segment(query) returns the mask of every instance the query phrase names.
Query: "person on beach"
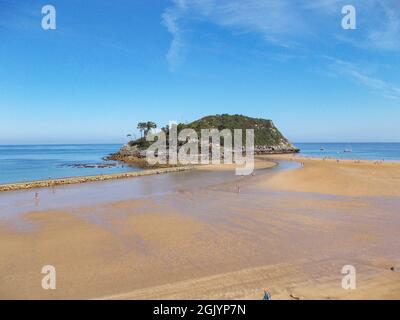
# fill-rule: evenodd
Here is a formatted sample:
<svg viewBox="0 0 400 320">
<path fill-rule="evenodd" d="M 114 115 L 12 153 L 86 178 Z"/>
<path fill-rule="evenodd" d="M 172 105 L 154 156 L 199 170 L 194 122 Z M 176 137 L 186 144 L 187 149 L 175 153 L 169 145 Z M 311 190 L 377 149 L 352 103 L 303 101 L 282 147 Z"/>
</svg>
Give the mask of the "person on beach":
<svg viewBox="0 0 400 320">
<path fill-rule="evenodd" d="M 34 200 L 35 202 L 35 206 L 38 206 L 40 202 L 39 193 L 37 192 L 35 192 Z"/>
<path fill-rule="evenodd" d="M 264 290 L 264 293 L 263 300 L 270 300 L 271 298 L 270 294 L 268 294 L 270 293 Z"/>
</svg>

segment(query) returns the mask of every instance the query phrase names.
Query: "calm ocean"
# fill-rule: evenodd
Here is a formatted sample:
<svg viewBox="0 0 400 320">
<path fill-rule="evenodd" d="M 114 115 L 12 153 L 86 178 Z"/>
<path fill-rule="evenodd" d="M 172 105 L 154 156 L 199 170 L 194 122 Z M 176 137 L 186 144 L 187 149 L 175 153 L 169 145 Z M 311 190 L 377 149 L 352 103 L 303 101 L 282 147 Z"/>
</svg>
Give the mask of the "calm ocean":
<svg viewBox="0 0 400 320">
<path fill-rule="evenodd" d="M 301 149 L 300 155 L 320 158 L 327 157 L 343 159 L 377 160 L 400 161 L 400 143 L 294 143 L 296 147 Z"/>
<path fill-rule="evenodd" d="M 0 184 L 8 183 L 48 179 L 49 177 L 54 178 L 58 178 L 115 173 L 130 171 L 141 170 L 141 169 L 124 165 L 110 161 L 104 161 L 102 158 L 114 152 L 118 151 L 121 146 L 120 144 L 91 144 L 89 145 L 28 145 L 0 146 Z M 115 166 L 104 168 L 95 167 L 100 164 L 111 164 Z M 80 165 L 94 166 L 90 168 L 76 167 Z"/>
<path fill-rule="evenodd" d="M 34 145 L 0 146 L 0 184 L 15 182 L 31 181 L 52 178 L 59 178 L 90 175 L 114 173 L 142 170 L 140 168 L 132 167 L 113 162 L 103 160 L 103 157 L 118 150 L 122 146 L 118 144 L 91 144 L 89 145 Z M 301 155 L 315 157 L 327 157 L 349 159 L 358 159 L 379 160 L 383 159 L 400 161 L 400 143 L 295 143 L 295 145 L 301 149 Z M 95 165 L 109 163 L 116 165 L 112 167 L 104 168 L 97 167 Z M 79 165 L 95 166 L 91 168 L 79 167 Z M 346 150 L 352 152 L 343 152 Z"/>
</svg>

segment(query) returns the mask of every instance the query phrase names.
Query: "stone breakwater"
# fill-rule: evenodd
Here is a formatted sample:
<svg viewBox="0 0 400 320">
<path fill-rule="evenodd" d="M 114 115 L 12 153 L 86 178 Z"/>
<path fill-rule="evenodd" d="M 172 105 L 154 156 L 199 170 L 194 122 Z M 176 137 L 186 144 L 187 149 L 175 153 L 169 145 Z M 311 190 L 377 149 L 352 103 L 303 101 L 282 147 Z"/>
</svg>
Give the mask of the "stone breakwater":
<svg viewBox="0 0 400 320">
<path fill-rule="evenodd" d="M 152 169 L 131 172 L 110 174 L 66 178 L 54 179 L 42 180 L 27 182 L 7 184 L 0 185 L 0 192 L 12 191 L 19 190 L 51 187 L 59 185 L 77 184 L 81 183 L 90 182 L 105 181 L 109 180 L 130 178 L 151 175 L 167 173 L 185 171 L 192 170 L 194 166 L 183 166 L 181 167 L 175 167 Z"/>
</svg>

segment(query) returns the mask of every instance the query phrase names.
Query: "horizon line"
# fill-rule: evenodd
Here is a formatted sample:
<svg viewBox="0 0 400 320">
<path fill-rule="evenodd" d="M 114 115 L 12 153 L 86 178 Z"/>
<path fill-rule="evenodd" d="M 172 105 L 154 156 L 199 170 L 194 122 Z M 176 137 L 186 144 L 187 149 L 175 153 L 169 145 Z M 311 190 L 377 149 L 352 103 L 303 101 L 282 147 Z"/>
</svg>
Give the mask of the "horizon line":
<svg viewBox="0 0 400 320">
<path fill-rule="evenodd" d="M 128 142 L 106 142 L 102 143 L 82 142 L 79 143 L 18 143 L 4 144 L 0 143 L 0 147 L 9 146 L 58 146 L 79 145 L 115 145 L 124 144 Z M 353 144 L 351 143 L 358 144 L 368 144 L 372 143 L 379 144 L 396 143 L 400 143 L 400 141 L 326 141 L 328 142 L 319 141 L 293 142 L 289 141 L 293 144 Z"/>
</svg>

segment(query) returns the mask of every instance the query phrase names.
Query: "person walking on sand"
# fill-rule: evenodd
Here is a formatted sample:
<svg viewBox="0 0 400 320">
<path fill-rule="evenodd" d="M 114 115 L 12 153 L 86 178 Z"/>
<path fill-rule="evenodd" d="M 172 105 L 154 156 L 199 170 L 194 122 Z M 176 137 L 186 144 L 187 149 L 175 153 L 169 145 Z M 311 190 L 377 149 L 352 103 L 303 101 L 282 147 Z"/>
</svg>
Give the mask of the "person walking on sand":
<svg viewBox="0 0 400 320">
<path fill-rule="evenodd" d="M 237 188 L 237 192 L 239 195 L 240 191 L 240 186 L 238 184 Z"/>
<path fill-rule="evenodd" d="M 35 206 L 38 206 L 40 201 L 39 194 L 38 192 L 35 192 L 34 200 L 35 202 Z"/>
</svg>

